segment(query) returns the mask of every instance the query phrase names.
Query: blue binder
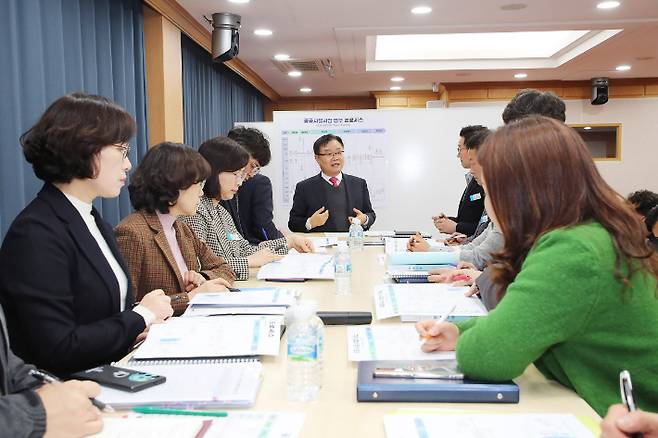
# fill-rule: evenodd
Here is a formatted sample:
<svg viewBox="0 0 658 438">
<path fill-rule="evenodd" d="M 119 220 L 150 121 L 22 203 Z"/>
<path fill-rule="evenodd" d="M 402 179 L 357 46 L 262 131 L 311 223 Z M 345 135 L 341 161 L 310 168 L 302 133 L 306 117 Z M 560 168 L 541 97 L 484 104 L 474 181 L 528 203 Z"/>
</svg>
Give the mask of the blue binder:
<svg viewBox="0 0 658 438">
<path fill-rule="evenodd" d="M 519 387 L 512 382 L 492 383 L 469 380 L 414 379 L 402 378 L 384 378 L 374 377 L 373 373 L 376 368 L 392 368 L 401 366 L 403 362 L 397 361 L 368 361 L 359 363 L 357 385 L 357 401 L 362 402 L 439 402 L 462 403 L 519 403 Z M 413 364 L 413 361 L 407 361 L 403 364 Z"/>
</svg>

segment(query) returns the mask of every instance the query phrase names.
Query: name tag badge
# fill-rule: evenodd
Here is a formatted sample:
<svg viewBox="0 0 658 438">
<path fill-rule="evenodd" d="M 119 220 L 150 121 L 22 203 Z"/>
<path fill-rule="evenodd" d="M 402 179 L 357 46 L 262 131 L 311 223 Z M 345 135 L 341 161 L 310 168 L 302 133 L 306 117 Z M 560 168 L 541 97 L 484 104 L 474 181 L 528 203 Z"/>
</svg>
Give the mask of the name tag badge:
<svg viewBox="0 0 658 438">
<path fill-rule="evenodd" d="M 480 200 L 482 197 L 480 193 L 476 193 L 469 196 L 470 200 L 473 201 Z"/>
<path fill-rule="evenodd" d="M 239 240 L 239 236 L 236 234 L 231 233 L 227 233 L 227 240 L 232 241 L 234 241 Z"/>
<path fill-rule="evenodd" d="M 489 219 L 487 215 L 485 214 L 484 214 L 481 216 L 480 223 L 484 223 L 488 221 Z"/>
</svg>

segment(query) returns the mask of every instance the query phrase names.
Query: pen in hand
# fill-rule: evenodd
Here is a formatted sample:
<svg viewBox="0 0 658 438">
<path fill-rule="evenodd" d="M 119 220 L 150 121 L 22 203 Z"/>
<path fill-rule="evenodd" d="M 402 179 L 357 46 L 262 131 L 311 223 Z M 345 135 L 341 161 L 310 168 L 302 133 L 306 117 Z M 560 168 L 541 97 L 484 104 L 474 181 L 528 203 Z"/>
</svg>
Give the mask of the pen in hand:
<svg viewBox="0 0 658 438">
<path fill-rule="evenodd" d="M 31 376 L 43 383 L 54 384 L 58 384 L 62 383 L 61 380 L 45 372 L 38 370 L 34 369 L 29 371 L 30 376 Z M 90 398 L 91 403 L 100 410 L 106 412 L 114 412 L 114 409 L 110 406 L 94 398 Z"/>
<path fill-rule="evenodd" d="M 435 325 L 438 324 L 445 322 L 449 318 L 450 314 L 454 312 L 456 308 L 457 304 L 455 303 L 439 318 L 435 321 Z M 424 335 L 422 336 L 421 337 L 421 343 L 423 343 L 428 340 L 432 337 L 428 335 Z"/>
</svg>

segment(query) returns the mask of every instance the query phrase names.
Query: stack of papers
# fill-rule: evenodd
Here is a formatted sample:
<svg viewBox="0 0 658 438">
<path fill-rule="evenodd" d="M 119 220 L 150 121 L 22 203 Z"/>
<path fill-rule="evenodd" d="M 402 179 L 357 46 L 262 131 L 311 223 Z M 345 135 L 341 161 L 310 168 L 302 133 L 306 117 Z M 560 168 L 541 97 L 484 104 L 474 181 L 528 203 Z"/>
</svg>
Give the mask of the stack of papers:
<svg viewBox="0 0 658 438">
<path fill-rule="evenodd" d="M 225 292 L 197 294 L 190 302 L 188 307 L 183 315 L 187 317 L 196 316 L 231 315 L 247 314 L 252 315 L 283 315 L 287 307 L 295 303 L 298 293 L 290 289 L 271 287 L 267 288 L 255 288 L 243 289 L 238 292 L 227 293 Z"/>
<path fill-rule="evenodd" d="M 256 360 L 240 362 L 225 362 L 220 359 L 210 361 L 173 361 L 169 363 L 147 364 L 130 363 L 129 368 L 142 372 L 166 377 L 166 382 L 135 392 L 128 392 L 102 386 L 101 393 L 97 398 L 115 408 L 131 408 L 137 406 L 156 406 L 188 408 L 193 407 L 217 408 L 232 407 L 247 407 L 253 405 L 261 382 L 262 364 Z"/>
<path fill-rule="evenodd" d="M 290 253 L 279 261 L 269 263 L 261 267 L 257 275 L 257 279 L 262 280 L 289 280 L 321 279 L 334 280 L 334 268 L 333 257 L 330 255 L 311 253 L 302 254 L 296 253 Z"/>
<path fill-rule="evenodd" d="M 479 316 L 487 315 L 487 311 L 479 298 L 475 297 L 465 297 L 465 293 L 470 287 L 455 287 L 448 284 L 430 283 L 428 284 L 387 284 L 374 287 L 374 296 L 376 319 L 384 319 L 399 316 L 402 321 L 418 321 L 424 319 L 437 319 L 450 312 L 448 320 L 457 321 Z"/>
<path fill-rule="evenodd" d="M 425 353 L 420 348 L 422 342 L 414 326 L 410 324 L 393 324 L 378 326 L 351 326 L 347 328 L 348 360 L 353 361 L 398 360 L 444 360 L 455 359 L 455 351 Z"/>
<path fill-rule="evenodd" d="M 447 437 L 478 438 L 593 438 L 594 434 L 581 422 L 574 416 L 569 414 L 494 414 L 450 413 L 422 414 L 407 413 L 401 414 L 385 415 L 384 420 L 385 429 L 387 438 L 432 438 Z"/>
<path fill-rule="evenodd" d="M 134 355 L 134 359 L 138 360 L 149 359 L 173 359 L 206 358 L 265 355 L 278 355 L 279 349 L 281 327 L 283 316 L 226 316 L 210 318 L 174 318 L 164 323 L 151 325 L 146 341 L 137 350 Z"/>
</svg>

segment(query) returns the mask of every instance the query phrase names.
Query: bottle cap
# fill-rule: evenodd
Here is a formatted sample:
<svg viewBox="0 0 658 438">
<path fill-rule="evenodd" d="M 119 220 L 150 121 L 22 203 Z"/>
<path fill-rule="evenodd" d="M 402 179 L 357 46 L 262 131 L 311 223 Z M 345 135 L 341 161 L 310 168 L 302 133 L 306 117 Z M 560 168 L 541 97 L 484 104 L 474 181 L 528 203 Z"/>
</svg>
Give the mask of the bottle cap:
<svg viewBox="0 0 658 438">
<path fill-rule="evenodd" d="M 352 219 L 352 224 L 361 225 L 361 223 L 360 219 L 359 219 L 355 217 L 355 218 Z"/>
</svg>

